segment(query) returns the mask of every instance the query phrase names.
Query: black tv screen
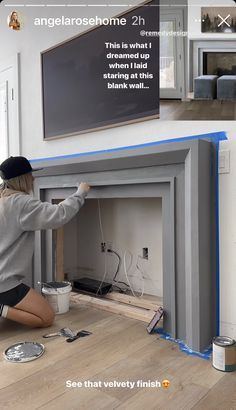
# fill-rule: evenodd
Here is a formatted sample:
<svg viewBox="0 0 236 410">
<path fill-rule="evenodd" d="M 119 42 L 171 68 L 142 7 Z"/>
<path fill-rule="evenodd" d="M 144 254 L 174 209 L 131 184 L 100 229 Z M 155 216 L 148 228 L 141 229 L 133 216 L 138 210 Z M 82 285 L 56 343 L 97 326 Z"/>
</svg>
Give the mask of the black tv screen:
<svg viewBox="0 0 236 410">
<path fill-rule="evenodd" d="M 106 25 L 100 25 L 41 54 L 42 67 L 44 139 L 63 137 L 146 119 L 159 117 L 159 12 L 158 1 L 154 0 L 135 8 L 120 16 L 126 24 Z"/>
</svg>

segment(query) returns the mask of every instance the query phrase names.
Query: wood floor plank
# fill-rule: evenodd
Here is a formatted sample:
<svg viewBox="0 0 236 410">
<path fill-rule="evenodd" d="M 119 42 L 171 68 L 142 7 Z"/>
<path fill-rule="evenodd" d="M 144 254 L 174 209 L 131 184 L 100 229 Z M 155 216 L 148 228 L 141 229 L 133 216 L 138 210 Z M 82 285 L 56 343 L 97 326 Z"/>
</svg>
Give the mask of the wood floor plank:
<svg viewBox="0 0 236 410">
<path fill-rule="evenodd" d="M 196 120 L 203 120 L 226 121 L 231 120 L 231 121 L 236 119 L 236 101 L 224 101 L 222 102 L 218 100 L 192 100 L 187 102 L 178 100 L 161 100 L 160 105 L 160 120 L 190 120 L 188 121 Z"/>
<path fill-rule="evenodd" d="M 35 362 L 36 372 L 33 372 L 33 368 L 30 369 L 30 375 L 27 371 L 28 369 L 23 365 L 26 374 L 24 379 L 22 374 L 18 381 L 14 383 L 14 396 L 12 396 L 12 385 L 1 389 L 0 393 L 2 406 L 13 408 L 18 410 L 28 408 L 33 400 L 37 407 L 41 406 L 47 402 L 54 399 L 61 394 L 66 391 L 66 380 L 80 380 L 89 379 L 99 372 L 102 367 L 107 367 L 112 365 L 123 358 L 128 354 L 152 342 L 152 337 L 143 331 L 141 322 L 131 323 L 115 315 L 113 322 L 109 321 L 100 328 L 100 335 L 95 325 L 91 325 L 93 336 L 71 343 L 66 346 L 61 344 L 56 346 L 50 342 L 48 345 L 47 355 L 34 362 L 26 363 L 30 367 Z M 8 379 L 8 383 L 12 372 L 4 377 Z M 7 370 L 6 366 L 3 367 L 3 374 Z M 18 366 L 11 363 L 7 363 L 7 365 Z"/>
<path fill-rule="evenodd" d="M 0 346 L 3 353 L 8 346 L 18 341 L 36 341 L 45 345 L 46 351 L 42 357 L 35 361 L 23 364 L 23 365 L 7 362 L 2 356 L 0 363 L 0 372 L 1 376 L 0 381 L 0 389 L 18 381 L 23 377 L 29 376 L 42 369 L 54 364 L 58 360 L 62 360 L 74 353 L 78 348 L 76 343 L 67 343 L 64 339 L 60 337 L 44 339 L 43 334 L 47 333 L 49 329 L 35 329 L 35 333 L 33 338 L 33 331 L 22 339 L 16 338 L 7 339 L 7 343 L 1 342 Z M 86 329 L 96 334 L 96 339 L 92 335 L 86 338 L 86 345 L 83 339 L 80 340 L 79 348 L 83 351 L 83 348 L 93 347 L 98 342 L 99 342 L 108 336 L 120 331 L 120 329 L 130 326 L 130 322 L 126 322 L 125 327 L 124 327 L 121 319 L 117 316 L 108 314 L 105 319 L 98 320 L 98 316 L 95 322 L 87 325 L 89 319 L 80 320 L 78 315 L 77 327 Z M 92 318 L 94 311 L 93 308 L 90 312 L 90 317 Z M 99 316 L 101 312 L 98 312 Z"/>
<path fill-rule="evenodd" d="M 55 399 L 42 406 L 38 407 L 38 409 L 43 410 L 94 410 L 92 409 L 101 410 L 110 410 L 115 408 L 120 404 L 118 400 L 111 396 L 96 389 L 80 388 L 78 389 L 73 389 L 59 396 Z"/>
<path fill-rule="evenodd" d="M 164 377 L 163 375 L 170 366 L 175 366 L 178 361 L 179 361 L 181 365 L 184 359 L 183 353 L 179 352 L 177 345 L 173 350 L 173 344 L 165 341 L 156 339 L 147 347 L 142 348 L 128 356 L 119 362 L 97 374 L 92 380 L 97 381 L 102 380 L 107 382 L 115 380 L 119 382 L 128 381 L 134 382 L 136 384 L 127 388 L 122 387 L 112 388 L 101 387 L 101 390 L 113 396 L 123 402 L 123 401 L 127 400 L 141 390 L 142 390 L 143 382 L 161 382 Z"/>
<path fill-rule="evenodd" d="M 177 344 L 160 338 L 158 334 L 148 335 L 145 324 L 139 321 L 96 309 L 86 306 L 79 307 L 73 304 L 68 314 L 57 316 L 53 330 L 67 326 L 73 329 L 87 329 L 94 333 L 88 337 L 68 344 L 63 338 L 47 339 L 41 338 L 44 333 L 51 332 L 53 328 L 28 330 L 19 325 L 6 321 L 0 323 L 0 345 L 1 351 L 19 339 L 38 341 L 44 343 L 46 348 L 45 354 L 40 358 L 32 362 L 18 364 L 8 363 L 2 356 L 0 360 L 0 410 L 34 410 L 38 409 L 47 410 L 51 409 L 66 410 L 111 410 L 115 409 L 122 410 L 130 409 L 141 410 L 145 409 L 156 410 L 236 410 L 236 373 L 228 374 L 215 370 L 212 366 L 210 361 L 187 355 L 180 351 Z M 167 390 L 162 387 L 107 387 L 103 385 L 90 387 L 70 388 L 65 385 L 67 380 L 85 382 L 125 381 L 155 381 L 162 382 L 163 378 L 170 380 L 170 386 Z"/>
<path fill-rule="evenodd" d="M 176 353 L 179 360 L 183 361 L 184 354 L 178 351 L 178 347 L 169 342 L 155 339 L 147 346 L 145 346 L 137 351 L 133 352 L 129 355 L 129 351 L 126 351 L 125 357 L 119 361 L 106 368 L 101 372 L 97 373 L 96 376 L 90 376 L 89 381 L 99 383 L 114 381 L 125 381 L 129 380 L 133 381 L 138 380 L 156 380 L 161 370 L 160 362 L 162 363 L 164 369 L 173 364 L 176 359 Z M 137 387 L 132 389 L 126 388 L 107 388 L 103 387 L 100 390 L 122 402 L 130 397 L 138 391 Z M 139 359 L 140 355 L 147 352 L 150 354 L 145 354 L 144 360 L 140 364 Z M 160 361 L 158 366 L 156 365 L 158 361 L 152 362 L 152 358 L 158 357 Z M 167 357 L 168 357 L 168 363 L 165 358 Z M 165 351 L 166 355 L 162 355 Z M 68 396 L 68 392 L 64 393 Z"/>
<path fill-rule="evenodd" d="M 192 408 L 195 410 L 235 410 L 236 408 L 236 372 L 228 374 L 223 373 L 223 377 L 200 401 Z"/>
<path fill-rule="evenodd" d="M 32 329 L 26 326 L 1 318 L 0 323 L 0 344 L 2 340 L 9 344 L 19 341 L 19 335 L 22 341 L 27 336 L 34 338 L 46 333 L 51 333 L 58 330 L 63 327 L 69 327 L 73 328 L 74 323 L 80 325 L 80 320 L 82 327 L 84 320 L 86 324 L 90 324 L 98 319 L 106 318 L 110 315 L 103 312 L 92 309 L 94 315 L 91 315 L 91 311 L 85 306 L 81 305 L 79 309 L 72 304 L 69 312 L 62 315 L 56 315 L 54 324 L 49 329 Z"/>
<path fill-rule="evenodd" d="M 152 342 L 147 349 L 144 347 L 134 354 L 129 355 L 126 359 L 120 362 L 96 375 L 95 380 L 103 379 L 104 380 L 111 380 L 115 379 L 119 380 L 125 379 L 137 381 L 140 380 L 146 381 L 150 380 L 153 381 L 157 380 L 161 381 L 166 378 L 168 372 L 171 382 L 177 379 L 181 385 L 186 383 L 197 384 L 207 389 L 209 389 L 217 383 L 223 376 L 222 372 L 218 372 L 211 366 L 211 362 L 194 357 L 188 356 L 184 353 L 180 351 L 178 345 L 160 339 Z M 137 388 L 125 390 L 121 388 L 115 389 L 110 393 L 120 400 L 126 398 L 130 397 L 137 392 Z M 107 388 L 102 388 L 103 391 L 108 392 Z"/>
<path fill-rule="evenodd" d="M 152 410 L 188 410 L 192 409 L 194 404 L 202 397 L 207 393 L 207 389 L 201 386 L 192 384 L 188 384 L 184 386 L 179 386 L 178 384 L 172 383 L 172 386 L 168 389 L 159 388 L 157 389 L 143 389 L 132 397 L 132 398 L 117 406 L 115 410 L 141 410 L 145 409 Z M 209 410 L 206 407 L 205 410 Z"/>
</svg>

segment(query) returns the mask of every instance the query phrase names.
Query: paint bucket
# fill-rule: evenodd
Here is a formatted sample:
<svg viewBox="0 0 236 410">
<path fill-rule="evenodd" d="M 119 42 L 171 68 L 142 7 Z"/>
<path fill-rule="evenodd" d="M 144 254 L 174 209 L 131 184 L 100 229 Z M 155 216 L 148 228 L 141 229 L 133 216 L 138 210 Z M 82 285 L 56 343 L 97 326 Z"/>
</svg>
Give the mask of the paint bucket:
<svg viewBox="0 0 236 410">
<path fill-rule="evenodd" d="M 72 289 L 70 282 L 50 282 L 48 283 L 44 283 L 44 285 L 42 289 L 42 294 L 44 295 L 48 302 L 51 306 L 56 314 L 61 314 L 65 313 L 69 311 L 70 293 Z"/>
<path fill-rule="evenodd" d="M 215 369 L 226 372 L 230 372 L 236 370 L 236 344 L 235 340 L 229 337 L 225 336 L 218 336 L 213 339 L 213 345 L 212 364 Z"/>
</svg>

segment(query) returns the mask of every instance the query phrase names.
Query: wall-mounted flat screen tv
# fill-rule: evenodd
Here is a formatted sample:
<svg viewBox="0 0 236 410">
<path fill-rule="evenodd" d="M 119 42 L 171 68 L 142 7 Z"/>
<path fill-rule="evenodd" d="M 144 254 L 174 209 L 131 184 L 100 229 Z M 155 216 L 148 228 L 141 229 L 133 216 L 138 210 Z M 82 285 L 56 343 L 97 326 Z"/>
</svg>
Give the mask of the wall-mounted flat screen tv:
<svg viewBox="0 0 236 410">
<path fill-rule="evenodd" d="M 159 118 L 159 13 L 158 0 L 147 2 L 115 18 L 121 19 L 125 25 L 115 24 L 100 25 L 46 51 L 41 53 L 42 72 L 43 108 L 44 139 L 64 137 L 152 118 Z"/>
</svg>

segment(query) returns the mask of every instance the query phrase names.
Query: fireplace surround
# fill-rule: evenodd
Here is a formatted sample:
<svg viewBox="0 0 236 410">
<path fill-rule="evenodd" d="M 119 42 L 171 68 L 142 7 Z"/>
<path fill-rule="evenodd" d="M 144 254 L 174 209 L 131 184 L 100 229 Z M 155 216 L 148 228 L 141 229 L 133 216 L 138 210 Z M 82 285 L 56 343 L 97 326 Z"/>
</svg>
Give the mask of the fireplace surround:
<svg viewBox="0 0 236 410">
<path fill-rule="evenodd" d="M 152 144 L 142 147 L 67 157 L 37 162 L 39 166 L 44 168 L 35 179 L 35 195 L 42 200 L 50 202 L 64 198 L 73 193 L 80 182 L 85 180 L 92 188 L 87 198 L 162 198 L 163 269 L 163 304 L 165 313 L 164 322 L 164 330 L 174 338 L 182 340 L 194 351 L 203 351 L 211 343 L 212 337 L 216 335 L 216 223 L 215 204 L 216 176 L 216 148 L 214 143 L 209 140 L 197 139 L 158 145 Z M 54 236 L 51 230 L 36 233 L 34 264 L 34 287 L 38 288 L 37 281 L 49 281 L 54 279 Z"/>
<path fill-rule="evenodd" d="M 201 75 L 206 74 L 206 63 L 207 53 L 211 57 L 215 54 L 222 55 L 221 63 L 222 67 L 218 67 L 220 71 L 216 74 L 225 75 L 229 74 L 232 75 L 235 69 L 235 64 L 236 48 L 234 40 L 216 39 L 190 39 L 189 42 L 189 92 L 193 92 L 193 83 L 195 78 Z M 227 54 L 230 60 L 226 62 L 227 58 Z M 211 75 L 211 72 L 207 73 Z"/>
</svg>

